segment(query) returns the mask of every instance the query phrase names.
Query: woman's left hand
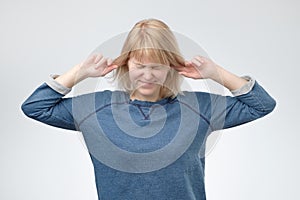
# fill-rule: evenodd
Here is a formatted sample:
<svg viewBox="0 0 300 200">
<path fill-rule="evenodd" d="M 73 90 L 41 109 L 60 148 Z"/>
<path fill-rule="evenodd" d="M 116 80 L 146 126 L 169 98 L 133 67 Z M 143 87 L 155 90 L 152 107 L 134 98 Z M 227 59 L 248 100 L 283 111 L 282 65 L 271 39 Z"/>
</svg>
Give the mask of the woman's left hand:
<svg viewBox="0 0 300 200">
<path fill-rule="evenodd" d="M 209 79 L 207 78 L 214 79 L 217 75 L 217 67 L 219 66 L 210 59 L 202 56 L 196 56 L 190 61 L 186 61 L 185 66 L 173 67 L 176 70 L 182 75 L 189 78 L 196 79 Z"/>
</svg>

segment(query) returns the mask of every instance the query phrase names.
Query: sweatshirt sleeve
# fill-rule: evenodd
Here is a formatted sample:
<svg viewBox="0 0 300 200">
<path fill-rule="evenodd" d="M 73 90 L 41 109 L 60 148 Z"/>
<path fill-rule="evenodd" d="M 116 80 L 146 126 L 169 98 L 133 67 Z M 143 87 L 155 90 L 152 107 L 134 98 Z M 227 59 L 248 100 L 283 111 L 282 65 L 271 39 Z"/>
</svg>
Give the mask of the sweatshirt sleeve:
<svg viewBox="0 0 300 200">
<path fill-rule="evenodd" d="M 73 118 L 72 111 L 72 98 L 63 98 L 71 89 L 65 87 L 61 85 L 57 82 L 52 77 L 46 82 L 39 86 L 22 104 L 21 108 L 25 115 L 33 119 L 49 125 L 54 126 L 60 128 L 71 130 L 77 130 L 76 123 Z"/>
<path fill-rule="evenodd" d="M 206 93 L 197 93 L 197 96 L 200 107 L 201 112 L 210 124 L 212 131 L 234 127 L 242 124 L 247 123 L 260 118 L 272 112 L 276 105 L 276 102 L 257 81 L 252 78 L 248 76 L 247 77 L 243 77 L 249 81 L 243 87 L 237 90 L 231 92 L 233 96 L 224 96 L 216 94 Z"/>
</svg>

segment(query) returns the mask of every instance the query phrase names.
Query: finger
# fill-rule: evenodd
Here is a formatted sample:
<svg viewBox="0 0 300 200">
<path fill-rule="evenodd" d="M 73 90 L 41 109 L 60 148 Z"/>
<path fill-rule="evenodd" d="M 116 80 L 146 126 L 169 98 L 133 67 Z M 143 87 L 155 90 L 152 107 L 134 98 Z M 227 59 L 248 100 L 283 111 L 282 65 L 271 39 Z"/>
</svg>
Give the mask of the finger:
<svg viewBox="0 0 300 200">
<path fill-rule="evenodd" d="M 107 59 L 103 57 L 102 57 L 100 61 L 96 63 L 95 69 L 98 69 L 102 67 L 106 67 L 107 65 Z"/>
<path fill-rule="evenodd" d="M 201 66 L 202 63 L 195 58 L 193 58 L 191 62 L 192 65 L 196 67 L 197 67 Z"/>
<path fill-rule="evenodd" d="M 182 71 L 181 72 L 177 72 L 179 73 L 177 74 L 184 75 L 187 73 Z"/>
<path fill-rule="evenodd" d="M 108 58 L 107 61 L 107 65 L 110 66 L 113 62 L 114 61 L 110 58 Z"/>
<path fill-rule="evenodd" d="M 98 56 L 94 54 L 90 56 L 85 60 L 83 62 L 84 64 L 91 63 L 93 63 L 95 58 Z"/>
<path fill-rule="evenodd" d="M 179 72 L 186 71 L 187 70 L 185 66 L 175 66 L 177 67 L 173 66 L 174 67 L 170 66 L 176 71 Z"/>
<path fill-rule="evenodd" d="M 100 60 L 104 57 L 103 56 L 100 52 L 95 59 L 94 62 L 96 64 L 100 61 L 102 61 Z"/>
<path fill-rule="evenodd" d="M 116 65 L 111 65 L 109 66 L 108 66 L 103 70 L 102 75 L 104 76 L 109 73 L 120 66 Z"/>
<path fill-rule="evenodd" d="M 185 61 L 185 66 L 188 67 L 192 67 L 193 66 L 191 61 Z"/>
<path fill-rule="evenodd" d="M 187 75 L 189 74 L 183 71 L 177 73 L 186 77 L 190 77 Z"/>
<path fill-rule="evenodd" d="M 205 58 L 202 56 L 199 55 L 194 58 L 200 62 L 200 63 L 204 63 L 205 62 Z"/>
<path fill-rule="evenodd" d="M 183 61 L 185 62 L 181 64 L 183 65 L 180 64 L 176 66 L 172 65 L 169 67 L 176 69 L 176 70 L 180 69 L 185 68 L 185 67 L 190 65 L 190 61 Z"/>
<path fill-rule="evenodd" d="M 114 64 L 113 65 L 109 65 L 107 68 L 110 70 L 113 70 L 119 67 L 118 65 Z"/>
</svg>

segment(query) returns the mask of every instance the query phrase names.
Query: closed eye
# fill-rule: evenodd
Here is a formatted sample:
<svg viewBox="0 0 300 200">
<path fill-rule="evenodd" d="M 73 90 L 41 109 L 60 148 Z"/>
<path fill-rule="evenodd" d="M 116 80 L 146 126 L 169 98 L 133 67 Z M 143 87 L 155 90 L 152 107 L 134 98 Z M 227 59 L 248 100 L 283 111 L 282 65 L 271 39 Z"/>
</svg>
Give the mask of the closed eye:
<svg viewBox="0 0 300 200">
<path fill-rule="evenodd" d="M 136 68 L 139 69 L 143 69 L 147 66 L 143 65 L 136 65 Z"/>
<path fill-rule="evenodd" d="M 161 65 L 157 65 L 155 66 L 151 66 L 152 69 L 157 70 L 163 69 L 163 66 Z"/>
</svg>

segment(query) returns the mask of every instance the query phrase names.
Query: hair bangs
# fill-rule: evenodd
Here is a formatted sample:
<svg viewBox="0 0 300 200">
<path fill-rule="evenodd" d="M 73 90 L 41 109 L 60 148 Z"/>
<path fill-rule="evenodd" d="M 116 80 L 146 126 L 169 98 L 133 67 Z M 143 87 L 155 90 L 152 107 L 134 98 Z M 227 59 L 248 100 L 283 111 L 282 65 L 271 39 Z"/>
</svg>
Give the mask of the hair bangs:
<svg viewBox="0 0 300 200">
<path fill-rule="evenodd" d="M 160 49 L 146 48 L 135 50 L 130 52 L 130 58 L 133 58 L 139 62 L 143 63 L 146 62 L 156 63 L 165 65 L 169 65 L 170 63 L 167 56 L 166 52 Z"/>
</svg>

